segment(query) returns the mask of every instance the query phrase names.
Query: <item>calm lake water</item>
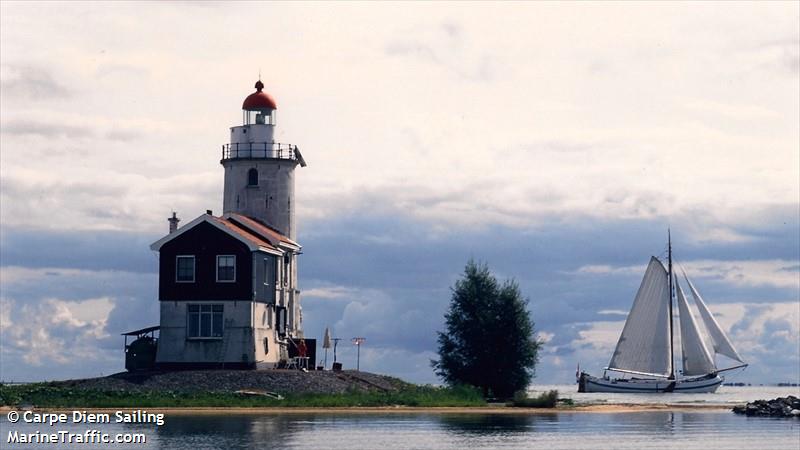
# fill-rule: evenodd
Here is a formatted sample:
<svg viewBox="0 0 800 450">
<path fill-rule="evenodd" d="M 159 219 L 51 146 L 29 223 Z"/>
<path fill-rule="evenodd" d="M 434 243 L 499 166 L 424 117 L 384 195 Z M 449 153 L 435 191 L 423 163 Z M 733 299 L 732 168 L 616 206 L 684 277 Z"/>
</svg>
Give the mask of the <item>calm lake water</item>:
<svg viewBox="0 0 800 450">
<path fill-rule="evenodd" d="M 1 448 L 66 448 L 68 446 L 7 444 L 9 431 L 32 433 L 37 430 L 49 433 L 64 429 L 78 434 L 93 428 L 106 433 L 145 433 L 147 440 L 146 444 L 121 446 L 95 445 L 72 446 L 72 448 L 204 449 L 468 449 L 512 448 L 517 449 L 682 449 L 780 449 L 797 448 L 800 444 L 800 419 L 751 418 L 737 415 L 725 410 L 701 411 L 610 413 L 586 413 L 566 412 L 539 414 L 393 414 L 323 413 L 301 414 L 168 414 L 163 426 L 111 424 L 93 425 L 58 425 L 54 427 L 9 422 L 5 416 L 0 419 L 2 434 Z M 725 400 L 730 396 L 752 394 L 758 388 L 724 388 L 718 398 Z M 796 393 L 797 388 L 777 392 L 773 387 L 769 398 Z M 684 400 L 688 400 L 695 394 L 684 394 Z M 641 396 L 636 396 L 637 404 L 642 402 Z M 707 404 L 708 400 L 696 399 Z"/>
<path fill-rule="evenodd" d="M 771 399 L 793 395 L 800 398 L 800 387 L 754 386 L 735 387 L 731 386 L 721 386 L 716 393 L 697 394 L 693 393 L 636 394 L 618 393 L 578 393 L 576 385 L 534 385 L 529 390 L 530 395 L 554 389 L 559 391 L 559 398 L 569 398 L 578 404 L 594 404 L 598 403 L 621 404 L 629 403 L 636 404 L 652 403 L 656 404 L 693 405 L 712 405 L 731 406 L 761 399 Z"/>
</svg>

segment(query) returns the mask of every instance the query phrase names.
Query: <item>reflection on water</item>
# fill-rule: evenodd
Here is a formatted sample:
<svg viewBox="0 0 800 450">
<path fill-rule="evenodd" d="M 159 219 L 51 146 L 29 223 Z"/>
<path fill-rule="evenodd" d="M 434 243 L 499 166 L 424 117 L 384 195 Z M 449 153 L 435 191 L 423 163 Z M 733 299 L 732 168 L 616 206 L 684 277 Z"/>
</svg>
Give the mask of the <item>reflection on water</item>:
<svg viewBox="0 0 800 450">
<path fill-rule="evenodd" d="M 454 434 L 468 435 L 472 434 L 483 435 L 501 434 L 505 435 L 530 432 L 535 432 L 537 422 L 554 420 L 548 415 L 508 414 L 490 414 L 486 415 L 443 415 L 430 417 L 431 419 L 437 421 L 443 431 Z"/>
<path fill-rule="evenodd" d="M 142 432 L 147 434 L 147 445 L 113 447 L 120 448 L 197 450 L 206 449 L 445 449 L 471 450 L 503 448 L 526 449 L 659 449 L 704 450 L 738 448 L 755 449 L 773 449 L 796 448 L 800 438 L 800 421 L 741 417 L 726 411 L 677 412 L 659 411 L 627 413 L 572 413 L 566 412 L 542 414 L 517 413 L 513 414 L 361 414 L 357 413 L 273 414 L 168 414 L 164 426 L 124 425 L 111 424 L 94 427 L 106 433 Z M 57 431 L 47 426 L 11 424 L 3 417 L 0 421 L 2 432 L 1 448 L 60 448 L 52 445 L 7 446 L 6 439 L 10 430 L 28 433 Z M 88 427 L 71 425 L 65 428 L 81 434 Z M 80 448 L 110 448 L 97 445 Z"/>
<path fill-rule="evenodd" d="M 284 442 L 295 432 L 293 422 L 284 416 L 263 416 L 248 414 L 235 414 L 233 415 L 175 415 L 169 418 L 165 425 L 158 428 L 155 437 L 160 445 L 156 448 L 202 449 L 207 448 L 218 448 L 223 444 L 229 448 L 248 448 L 255 447 L 267 449 L 285 448 Z"/>
</svg>

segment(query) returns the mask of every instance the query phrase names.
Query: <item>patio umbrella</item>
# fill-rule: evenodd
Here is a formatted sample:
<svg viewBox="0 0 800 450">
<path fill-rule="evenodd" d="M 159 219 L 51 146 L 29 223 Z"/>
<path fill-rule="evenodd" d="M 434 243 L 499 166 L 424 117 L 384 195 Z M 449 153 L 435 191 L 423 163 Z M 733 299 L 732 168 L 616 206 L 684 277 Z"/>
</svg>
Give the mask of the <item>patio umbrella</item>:
<svg viewBox="0 0 800 450">
<path fill-rule="evenodd" d="M 331 348 L 331 335 L 330 331 L 328 327 L 326 327 L 323 339 L 323 343 L 322 345 L 325 350 L 325 357 L 323 366 L 324 368 L 327 364 L 327 353 L 329 348 Z"/>
</svg>

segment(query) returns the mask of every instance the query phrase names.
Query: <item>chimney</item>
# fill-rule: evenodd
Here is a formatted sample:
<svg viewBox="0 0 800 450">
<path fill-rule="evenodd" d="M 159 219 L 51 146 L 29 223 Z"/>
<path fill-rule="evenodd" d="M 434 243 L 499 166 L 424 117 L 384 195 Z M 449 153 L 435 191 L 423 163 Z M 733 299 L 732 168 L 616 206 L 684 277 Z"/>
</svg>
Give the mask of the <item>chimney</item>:
<svg viewBox="0 0 800 450">
<path fill-rule="evenodd" d="M 169 226 L 169 233 L 171 234 L 178 230 L 178 222 L 181 220 L 176 216 L 176 212 L 172 211 L 172 217 L 168 218 Z"/>
</svg>

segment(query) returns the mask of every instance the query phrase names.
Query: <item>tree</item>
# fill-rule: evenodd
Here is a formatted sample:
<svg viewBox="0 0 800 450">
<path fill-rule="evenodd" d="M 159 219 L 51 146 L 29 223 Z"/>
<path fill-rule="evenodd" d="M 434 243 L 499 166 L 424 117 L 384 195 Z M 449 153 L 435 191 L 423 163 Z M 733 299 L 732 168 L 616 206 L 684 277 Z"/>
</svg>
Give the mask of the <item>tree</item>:
<svg viewBox="0 0 800 450">
<path fill-rule="evenodd" d="M 452 295 L 449 309 L 445 315 L 446 331 L 438 332 L 439 360 L 430 361 L 437 375 L 450 385 L 467 384 L 481 388 L 485 397 L 509 398 L 517 391 L 526 388 L 534 376 L 540 348 L 542 343 L 534 337 L 534 324 L 527 311 L 528 299 L 523 299 L 517 283 L 509 279 L 501 285 L 490 272 L 487 265 L 470 260 L 465 267 L 463 278 L 457 281 L 451 289 Z"/>
</svg>

